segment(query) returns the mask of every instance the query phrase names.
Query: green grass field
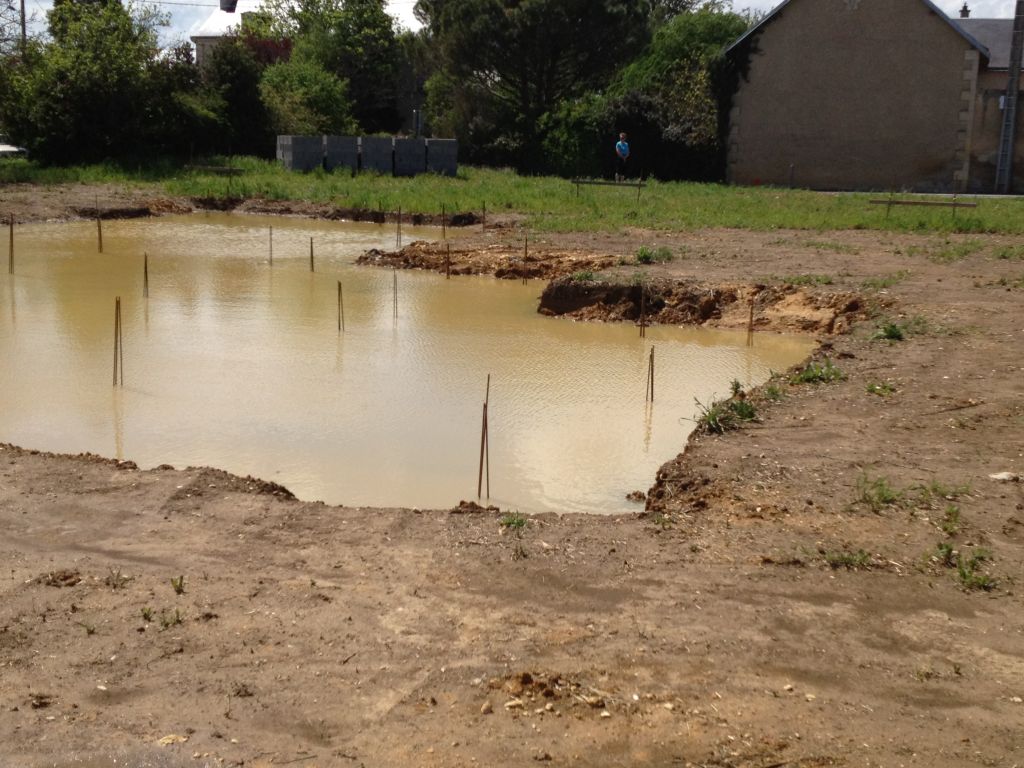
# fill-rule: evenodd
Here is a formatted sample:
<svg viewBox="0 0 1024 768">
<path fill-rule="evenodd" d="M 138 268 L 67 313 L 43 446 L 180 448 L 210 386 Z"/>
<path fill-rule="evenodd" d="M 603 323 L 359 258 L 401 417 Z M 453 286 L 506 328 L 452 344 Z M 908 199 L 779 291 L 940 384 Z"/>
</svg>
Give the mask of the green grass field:
<svg viewBox="0 0 1024 768">
<path fill-rule="evenodd" d="M 829 230 L 858 229 L 894 231 L 989 233 L 1024 233 L 1024 199 L 980 199 L 975 210 L 916 207 L 893 207 L 887 216 L 886 206 L 870 205 L 870 199 L 885 199 L 887 194 L 827 193 L 764 187 L 735 187 L 718 184 L 652 181 L 637 197 L 636 187 L 583 186 L 579 194 L 568 180 L 552 177 L 522 177 L 509 170 L 463 167 L 455 179 L 426 175 L 405 179 L 365 174 L 353 178 L 347 173 L 290 173 L 273 163 L 252 158 L 232 158 L 231 164 L 245 172 L 233 178 L 187 171 L 166 163 L 130 170 L 108 165 L 65 168 L 42 168 L 22 159 L 0 161 L 0 183 L 113 183 L 145 188 L 175 196 L 202 197 L 254 197 L 275 200 L 303 200 L 348 208 L 401 210 L 412 213 L 439 213 L 443 205 L 449 213 L 464 211 L 512 212 L 525 215 L 530 229 L 553 231 L 613 231 L 628 227 L 671 231 L 710 227 L 729 227 L 764 230 L 776 229 Z M 917 199 L 903 194 L 899 199 Z"/>
</svg>

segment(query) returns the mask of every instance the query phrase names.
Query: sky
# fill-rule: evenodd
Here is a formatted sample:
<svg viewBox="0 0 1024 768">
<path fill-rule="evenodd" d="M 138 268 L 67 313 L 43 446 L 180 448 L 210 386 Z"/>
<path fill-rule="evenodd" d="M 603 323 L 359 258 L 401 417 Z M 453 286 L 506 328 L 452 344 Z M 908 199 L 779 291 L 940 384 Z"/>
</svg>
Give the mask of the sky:
<svg viewBox="0 0 1024 768">
<path fill-rule="evenodd" d="M 158 0 L 154 4 L 161 10 L 170 13 L 171 23 L 160 38 L 164 44 L 177 40 L 187 39 L 190 32 L 204 22 L 218 6 L 217 0 Z M 967 0 L 974 18 L 1012 17 L 1015 0 Z M 412 13 L 415 0 L 388 0 L 389 9 L 401 25 L 410 29 L 417 29 L 419 25 Z M 734 0 L 734 7 L 740 10 L 748 8 L 760 11 L 771 10 L 780 0 Z M 45 12 L 51 5 L 50 0 L 27 0 L 26 8 L 29 13 L 35 13 L 39 27 L 45 23 Z M 934 0 L 938 6 L 951 16 L 956 16 L 964 0 Z"/>
</svg>

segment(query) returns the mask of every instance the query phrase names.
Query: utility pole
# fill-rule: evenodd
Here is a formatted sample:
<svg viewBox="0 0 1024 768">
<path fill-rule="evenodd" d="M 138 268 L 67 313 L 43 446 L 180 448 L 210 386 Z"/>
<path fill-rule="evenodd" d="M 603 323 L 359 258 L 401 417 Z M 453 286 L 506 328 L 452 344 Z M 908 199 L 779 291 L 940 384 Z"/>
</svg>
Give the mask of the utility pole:
<svg viewBox="0 0 1024 768">
<path fill-rule="evenodd" d="M 26 22 L 25 0 L 20 0 L 20 14 L 21 36 L 21 53 L 24 58 L 27 47 Z"/>
</svg>

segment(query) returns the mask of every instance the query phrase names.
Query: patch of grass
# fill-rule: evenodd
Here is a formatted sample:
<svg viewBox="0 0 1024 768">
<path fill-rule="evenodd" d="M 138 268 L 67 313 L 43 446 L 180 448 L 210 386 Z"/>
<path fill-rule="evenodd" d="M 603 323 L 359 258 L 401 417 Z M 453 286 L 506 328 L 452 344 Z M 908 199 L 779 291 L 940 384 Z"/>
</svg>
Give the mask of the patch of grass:
<svg viewBox="0 0 1024 768">
<path fill-rule="evenodd" d="M 572 274 L 570 279 L 575 282 L 592 282 L 595 278 L 595 273 L 591 270 L 581 270 Z"/>
<path fill-rule="evenodd" d="M 867 393 L 877 395 L 882 397 L 886 397 L 896 392 L 895 386 L 888 382 L 883 382 L 881 383 L 872 383 L 867 385 L 866 389 Z"/>
<path fill-rule="evenodd" d="M 562 177 L 520 176 L 509 170 L 461 166 L 455 179 L 426 173 L 409 179 L 367 174 L 287 172 L 276 161 L 245 157 L 196 157 L 193 162 L 204 165 L 230 165 L 244 172 L 235 178 L 185 171 L 181 164 L 158 160 L 141 167 L 107 164 L 61 168 L 46 167 L 25 158 L 0 161 L 0 183 L 26 182 L 49 185 L 74 183 L 119 185 L 138 189 L 152 196 L 167 195 L 208 198 L 242 197 L 286 201 L 302 200 L 345 208 L 404 210 L 410 213 L 437 213 L 443 204 L 451 213 L 480 211 L 485 201 L 488 209 L 520 213 L 531 231 L 617 232 L 628 226 L 665 231 L 692 231 L 706 226 L 755 230 L 805 230 L 809 239 L 822 230 L 873 230 L 947 233 L 966 231 L 1024 234 L 1024 222 L 1017 200 L 986 200 L 973 216 L 954 218 L 942 209 L 893 209 L 887 217 L 884 206 L 870 206 L 871 193 L 832 194 L 770 187 L 746 187 L 709 183 L 649 181 L 640 201 L 617 187 L 587 187 L 577 197 L 575 187 Z M 813 247 L 835 250 L 836 244 L 811 240 Z"/>
<path fill-rule="evenodd" d="M 640 264 L 648 265 L 656 263 L 664 263 L 672 261 L 674 256 L 671 250 L 664 246 L 653 249 L 646 246 L 641 246 L 636 253 L 636 262 Z"/>
<path fill-rule="evenodd" d="M 1017 278 L 1009 278 L 1003 277 L 992 284 L 995 285 L 1011 289 L 1024 289 L 1024 276 Z"/>
<path fill-rule="evenodd" d="M 870 478 L 865 472 L 857 479 L 857 502 L 866 505 L 872 512 L 879 513 L 886 507 L 898 504 L 904 497 L 903 492 L 894 488 L 885 477 Z"/>
<path fill-rule="evenodd" d="M 948 264 L 960 261 L 984 249 L 984 242 L 979 240 L 968 240 L 956 242 L 946 239 L 940 243 L 936 243 L 924 246 L 910 246 L 907 250 L 907 255 L 914 256 L 923 256 L 934 263 L 943 264 Z"/>
<path fill-rule="evenodd" d="M 943 566 L 949 568 L 955 567 L 957 563 L 957 553 L 952 544 L 945 542 L 939 542 L 936 547 L 936 557 Z"/>
<path fill-rule="evenodd" d="M 524 529 L 527 525 L 528 521 L 526 517 L 518 512 L 506 513 L 499 521 L 499 525 L 504 528 L 518 531 Z"/>
<path fill-rule="evenodd" d="M 822 362 L 811 361 L 802 369 L 794 374 L 790 380 L 792 384 L 821 383 L 827 383 L 844 380 L 845 376 L 840 369 L 833 364 L 830 359 L 826 358 Z"/>
<path fill-rule="evenodd" d="M 757 417 L 756 410 L 753 404 L 744 398 L 735 397 L 730 399 L 713 401 L 710 405 L 705 405 L 695 398 L 695 402 L 698 408 L 697 427 L 701 431 L 712 434 L 721 434 L 739 428 L 743 422 L 755 421 Z"/>
<path fill-rule="evenodd" d="M 911 273 L 906 270 L 900 270 L 896 272 L 875 278 L 870 278 L 863 281 L 861 285 L 866 290 L 882 290 L 890 288 L 907 278 Z"/>
<path fill-rule="evenodd" d="M 804 246 L 820 251 L 827 251 L 842 254 L 854 255 L 859 253 L 860 249 L 852 245 L 831 241 L 812 241 L 803 242 Z"/>
<path fill-rule="evenodd" d="M 648 281 L 648 276 L 646 272 L 642 271 L 635 271 L 631 277 L 630 281 L 630 285 L 634 287 L 643 287 Z"/>
<path fill-rule="evenodd" d="M 154 612 L 152 608 L 146 606 L 141 609 L 140 612 L 142 619 L 148 623 L 151 623 L 154 617 Z"/>
<path fill-rule="evenodd" d="M 185 577 L 180 574 L 177 578 L 173 577 L 170 580 L 171 585 L 176 595 L 181 595 L 185 593 Z"/>
<path fill-rule="evenodd" d="M 818 274 L 796 274 L 798 275 L 784 276 L 778 279 L 785 285 L 798 286 L 808 286 L 831 285 L 835 282 L 832 277 L 828 275 Z"/>
<path fill-rule="evenodd" d="M 776 402 L 782 400 L 784 396 L 784 393 L 778 385 L 772 383 L 765 385 L 762 389 L 762 393 L 766 400 Z"/>
<path fill-rule="evenodd" d="M 742 383 L 737 379 L 733 379 L 730 384 L 730 390 L 733 397 L 740 395 L 743 391 Z"/>
<path fill-rule="evenodd" d="M 834 570 L 842 568 L 852 570 L 865 569 L 870 567 L 872 563 L 872 558 L 865 550 L 859 549 L 855 552 L 845 549 L 841 550 L 832 550 L 822 552 L 822 556 L 826 564 Z"/>
<path fill-rule="evenodd" d="M 893 322 L 888 322 L 881 325 L 872 336 L 873 340 L 903 341 L 905 337 L 904 331 L 902 326 Z"/>
<path fill-rule="evenodd" d="M 933 480 L 927 484 L 917 486 L 917 490 L 921 493 L 922 499 L 928 501 L 935 498 L 951 500 L 970 493 L 971 487 L 969 483 L 964 483 L 953 485 L 947 485 L 937 480 Z"/>
<path fill-rule="evenodd" d="M 674 522 L 671 517 L 662 513 L 656 513 L 651 519 L 653 524 L 663 530 L 667 530 L 672 527 Z"/>
<path fill-rule="evenodd" d="M 1001 260 L 1024 260 L 1024 245 L 1010 245 L 996 248 L 993 252 L 994 258 Z"/>
<path fill-rule="evenodd" d="M 960 582 L 964 589 L 990 591 L 997 586 L 996 580 L 988 574 L 981 570 L 984 563 L 991 561 L 992 555 L 989 550 L 980 548 L 975 550 L 969 558 L 965 558 L 961 552 L 957 559 L 957 573 Z"/>
<path fill-rule="evenodd" d="M 183 623 L 184 617 L 176 607 L 173 613 L 162 611 L 159 618 L 162 630 L 166 630 L 172 627 Z"/>
<path fill-rule="evenodd" d="M 952 537 L 956 535 L 960 531 L 962 526 L 960 509 L 958 506 L 950 504 L 947 508 L 940 523 L 940 528 L 947 536 Z"/>
<path fill-rule="evenodd" d="M 104 580 L 105 585 L 114 590 L 122 589 L 133 579 L 124 574 L 120 568 L 111 568 Z"/>
</svg>

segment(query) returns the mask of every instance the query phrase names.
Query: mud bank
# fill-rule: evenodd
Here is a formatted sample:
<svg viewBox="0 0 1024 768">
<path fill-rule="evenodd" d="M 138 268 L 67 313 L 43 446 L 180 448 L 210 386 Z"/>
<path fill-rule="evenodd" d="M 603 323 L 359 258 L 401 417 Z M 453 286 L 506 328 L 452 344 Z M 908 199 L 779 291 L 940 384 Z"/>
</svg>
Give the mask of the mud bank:
<svg viewBox="0 0 1024 768">
<path fill-rule="evenodd" d="M 687 278 L 678 279 L 658 278 L 643 283 L 618 281 L 613 277 L 591 276 L 585 278 L 563 277 L 551 282 L 541 295 L 539 311 L 545 315 L 571 317 L 578 320 L 640 322 L 642 312 L 649 324 L 692 325 L 725 328 L 746 328 L 752 319 L 753 330 L 831 335 L 847 332 L 852 323 L 865 317 L 865 301 L 855 292 L 811 291 L 792 286 L 712 284 Z"/>
</svg>

